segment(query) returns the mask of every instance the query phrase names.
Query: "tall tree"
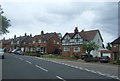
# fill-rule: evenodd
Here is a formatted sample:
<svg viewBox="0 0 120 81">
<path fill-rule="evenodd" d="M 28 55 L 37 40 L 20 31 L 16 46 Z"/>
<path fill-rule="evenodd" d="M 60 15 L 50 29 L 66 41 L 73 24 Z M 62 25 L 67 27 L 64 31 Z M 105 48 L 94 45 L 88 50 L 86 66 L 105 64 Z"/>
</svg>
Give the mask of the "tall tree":
<svg viewBox="0 0 120 81">
<path fill-rule="evenodd" d="M 1 7 L 1 4 L 0 7 L 0 35 L 4 34 L 9 33 L 8 28 L 10 25 L 11 27 L 10 20 L 5 17 L 4 15 L 3 17 L 3 13 L 4 13 Z"/>
<path fill-rule="evenodd" d="M 85 49 L 89 55 L 90 54 L 92 50 L 96 50 L 100 47 L 94 43 L 96 42 L 89 41 L 88 43 L 83 44 L 84 51 Z"/>
</svg>

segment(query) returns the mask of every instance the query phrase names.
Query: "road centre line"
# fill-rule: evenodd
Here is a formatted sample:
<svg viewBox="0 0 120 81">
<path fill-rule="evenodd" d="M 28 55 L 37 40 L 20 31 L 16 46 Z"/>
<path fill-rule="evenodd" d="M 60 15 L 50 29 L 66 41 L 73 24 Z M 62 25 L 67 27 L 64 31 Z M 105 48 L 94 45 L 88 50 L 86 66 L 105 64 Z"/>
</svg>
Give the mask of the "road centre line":
<svg viewBox="0 0 120 81">
<path fill-rule="evenodd" d="M 31 62 L 26 60 L 27 63 L 32 64 Z"/>
<path fill-rule="evenodd" d="M 34 65 L 37 67 L 47 72 L 49 71 L 37 65 Z"/>
<path fill-rule="evenodd" d="M 59 76 L 56 76 L 57 78 L 61 80 L 65 81 L 67 80 L 65 80 Z"/>
</svg>

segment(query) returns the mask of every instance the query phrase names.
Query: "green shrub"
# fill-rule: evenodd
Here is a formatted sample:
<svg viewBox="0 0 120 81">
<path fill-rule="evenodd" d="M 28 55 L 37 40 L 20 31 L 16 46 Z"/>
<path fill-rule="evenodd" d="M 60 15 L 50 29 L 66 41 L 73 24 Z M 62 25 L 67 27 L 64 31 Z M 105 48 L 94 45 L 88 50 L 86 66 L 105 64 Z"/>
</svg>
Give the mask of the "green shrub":
<svg viewBox="0 0 120 81">
<path fill-rule="evenodd" d="M 115 64 L 120 65 L 120 60 L 112 60 L 111 59 L 110 64 Z"/>
<path fill-rule="evenodd" d="M 79 59 L 81 57 L 77 54 L 79 53 L 73 53 L 73 58 Z"/>
<path fill-rule="evenodd" d="M 98 57 L 94 57 L 93 60 L 95 62 L 97 62 L 101 59 Z"/>
</svg>

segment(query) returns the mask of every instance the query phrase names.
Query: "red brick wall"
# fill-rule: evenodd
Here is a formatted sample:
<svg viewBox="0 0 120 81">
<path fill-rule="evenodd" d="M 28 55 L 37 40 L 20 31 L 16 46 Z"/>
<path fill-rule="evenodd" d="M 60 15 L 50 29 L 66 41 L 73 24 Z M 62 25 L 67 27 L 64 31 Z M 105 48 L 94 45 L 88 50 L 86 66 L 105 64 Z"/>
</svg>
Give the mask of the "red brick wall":
<svg viewBox="0 0 120 81">
<path fill-rule="evenodd" d="M 47 53 L 54 53 L 55 49 L 59 49 L 61 44 L 60 40 L 57 35 L 56 33 L 47 43 Z M 58 42 L 60 43 L 58 44 L 54 44 L 54 40 Z"/>
<path fill-rule="evenodd" d="M 62 55 L 65 56 L 73 56 L 73 53 L 78 53 L 80 55 L 86 52 L 84 51 L 86 50 L 84 50 L 82 45 L 79 45 L 80 49 L 80 52 L 74 52 L 74 46 L 68 46 L 70 47 L 70 51 L 64 51 L 64 46 L 62 46 Z M 76 46 L 76 45 L 75 44 L 75 46 Z"/>
</svg>

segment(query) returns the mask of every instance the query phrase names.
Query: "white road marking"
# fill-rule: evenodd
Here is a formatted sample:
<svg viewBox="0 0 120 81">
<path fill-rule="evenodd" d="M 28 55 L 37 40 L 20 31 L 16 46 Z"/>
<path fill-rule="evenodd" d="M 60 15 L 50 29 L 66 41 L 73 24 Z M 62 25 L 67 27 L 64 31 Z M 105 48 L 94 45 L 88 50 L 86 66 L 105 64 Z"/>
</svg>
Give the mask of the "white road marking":
<svg viewBox="0 0 120 81">
<path fill-rule="evenodd" d="M 27 63 L 32 64 L 31 62 L 26 60 Z"/>
<path fill-rule="evenodd" d="M 80 67 L 76 67 L 76 66 L 64 63 L 58 62 L 51 60 L 46 59 L 37 57 L 35 57 L 35 58 L 47 61 L 55 63 L 64 65 L 69 66 L 75 68 L 79 68 L 77 69 L 83 70 L 97 74 L 104 76 L 110 77 L 116 79 L 120 80 L 120 78 L 117 76 L 112 75 L 105 73 L 100 72 L 98 71 L 90 70 L 86 68 Z M 88 64 L 90 63 L 85 63 Z"/>
<path fill-rule="evenodd" d="M 65 80 L 59 76 L 56 76 L 57 78 L 61 80 L 65 81 L 67 80 Z"/>
<path fill-rule="evenodd" d="M 49 71 L 37 65 L 34 65 L 37 67 L 47 72 Z"/>
</svg>

